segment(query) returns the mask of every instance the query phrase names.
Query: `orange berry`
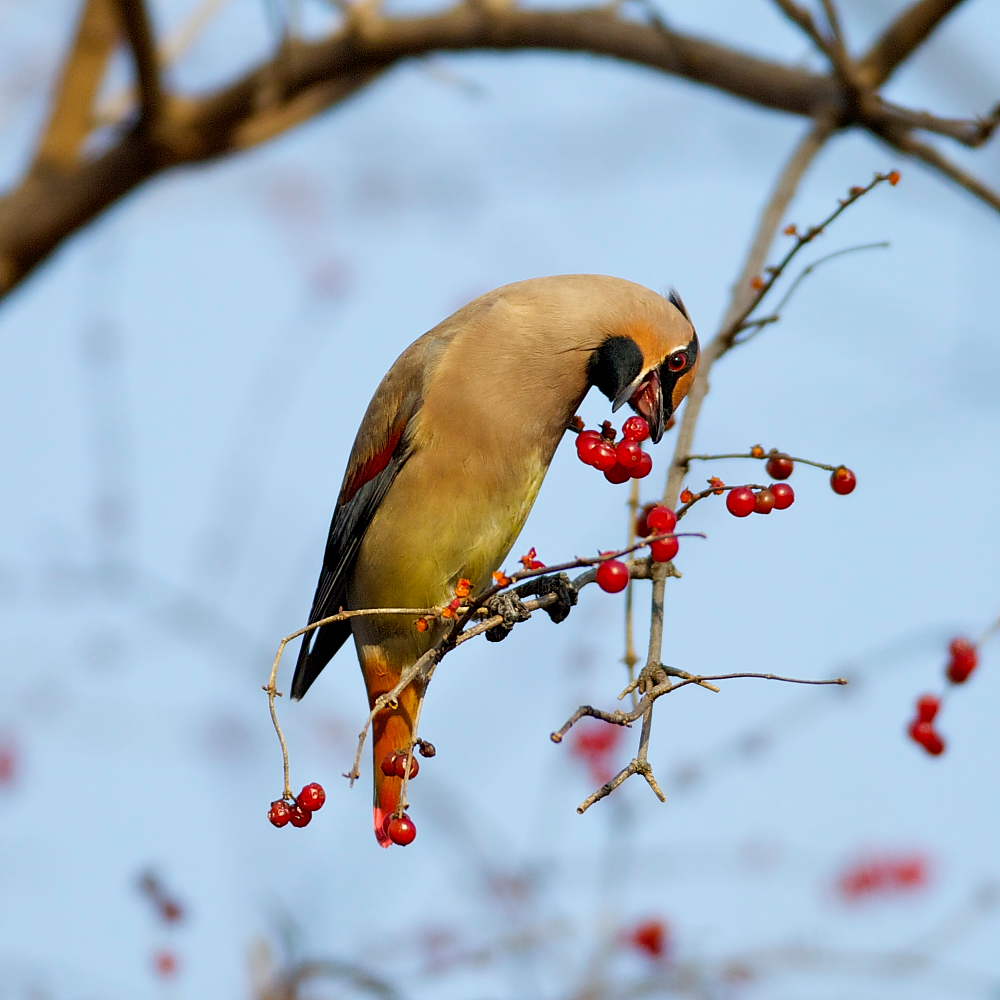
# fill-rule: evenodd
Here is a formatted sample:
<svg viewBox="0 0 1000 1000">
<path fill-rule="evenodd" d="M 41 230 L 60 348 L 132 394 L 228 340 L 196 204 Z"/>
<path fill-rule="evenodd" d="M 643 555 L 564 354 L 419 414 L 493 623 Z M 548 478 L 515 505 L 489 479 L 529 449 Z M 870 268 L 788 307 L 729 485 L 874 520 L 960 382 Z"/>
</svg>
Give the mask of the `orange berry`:
<svg viewBox="0 0 1000 1000">
<path fill-rule="evenodd" d="M 790 224 L 785 227 L 783 231 L 785 235 L 792 236 L 797 235 L 797 228 L 795 224 Z"/>
<path fill-rule="evenodd" d="M 751 456 L 755 458 L 760 458 L 764 457 L 765 452 L 763 448 L 760 444 L 755 444 L 750 450 Z"/>
<path fill-rule="evenodd" d="M 421 632 L 425 632 L 429 629 L 429 624 L 426 618 L 418 618 L 415 623 L 417 631 Z"/>
<path fill-rule="evenodd" d="M 759 275 L 753 277 L 750 282 L 751 288 L 758 291 L 764 288 L 765 284 L 764 279 Z"/>
<path fill-rule="evenodd" d="M 719 477 L 711 477 L 708 481 L 709 485 L 713 488 L 713 493 L 716 495 L 721 495 L 724 490 L 725 484 Z"/>
<path fill-rule="evenodd" d="M 890 185 L 895 186 L 900 182 L 901 176 L 900 172 L 897 170 L 892 170 L 887 176 Z"/>
<path fill-rule="evenodd" d="M 694 496 L 690 489 L 686 488 L 680 492 L 679 499 L 682 504 L 687 504 L 693 502 Z"/>
</svg>

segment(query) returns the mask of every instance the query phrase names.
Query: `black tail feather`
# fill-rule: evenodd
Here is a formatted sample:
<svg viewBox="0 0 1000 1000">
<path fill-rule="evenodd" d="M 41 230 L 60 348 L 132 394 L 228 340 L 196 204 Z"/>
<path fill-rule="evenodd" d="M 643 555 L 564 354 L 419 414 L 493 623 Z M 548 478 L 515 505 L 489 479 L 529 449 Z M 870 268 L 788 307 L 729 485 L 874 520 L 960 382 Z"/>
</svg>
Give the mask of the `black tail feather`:
<svg viewBox="0 0 1000 1000">
<path fill-rule="evenodd" d="M 343 621 L 323 626 L 314 633 L 307 633 L 304 637 L 299 652 L 292 682 L 291 697 L 297 700 L 304 696 L 316 678 L 344 643 L 351 635 L 351 626 L 349 621 Z"/>
</svg>

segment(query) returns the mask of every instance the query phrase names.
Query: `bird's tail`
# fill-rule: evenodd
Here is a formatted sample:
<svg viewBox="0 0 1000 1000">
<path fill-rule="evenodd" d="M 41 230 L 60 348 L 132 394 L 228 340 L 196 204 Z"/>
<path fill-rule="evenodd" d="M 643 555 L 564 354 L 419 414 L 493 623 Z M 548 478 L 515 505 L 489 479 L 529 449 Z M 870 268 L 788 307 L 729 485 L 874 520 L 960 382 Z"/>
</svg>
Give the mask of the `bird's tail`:
<svg viewBox="0 0 1000 1000">
<path fill-rule="evenodd" d="M 414 739 L 424 692 L 423 687 L 411 685 L 402 691 L 396 700 L 396 706 L 387 706 L 373 720 L 374 828 L 376 838 L 381 846 L 388 847 L 393 844 L 384 829 L 388 819 L 399 807 L 402 778 L 384 775 L 381 765 L 385 758 L 397 752 L 409 752 Z M 369 701 L 372 706 L 378 696 L 386 691 L 391 690 L 398 678 L 393 678 L 385 676 L 386 683 L 380 690 L 375 686 L 369 686 Z"/>
</svg>

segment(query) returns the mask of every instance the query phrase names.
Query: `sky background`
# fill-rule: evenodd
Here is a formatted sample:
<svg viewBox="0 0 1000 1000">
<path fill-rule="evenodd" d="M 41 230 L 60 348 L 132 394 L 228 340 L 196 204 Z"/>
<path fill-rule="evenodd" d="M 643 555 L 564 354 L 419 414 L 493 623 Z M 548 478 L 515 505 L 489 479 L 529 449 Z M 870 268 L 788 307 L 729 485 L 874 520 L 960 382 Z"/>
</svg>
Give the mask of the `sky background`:
<svg viewBox="0 0 1000 1000">
<path fill-rule="evenodd" d="M 587 57 L 535 53 L 436 57 L 406 64 L 334 111 L 248 154 L 157 177 L 76 236 L 0 307 L 0 443 L 6 488 L 0 494 L 0 614 L 5 642 L 0 744 L 14 771 L 0 782 L 0 898 L 4 898 L 0 997 L 247 997 L 260 971 L 290 955 L 335 958 L 372 968 L 411 998 L 558 998 L 603 980 L 614 997 L 654 976 L 688 975 L 694 997 L 925 998 L 996 996 L 1000 817 L 995 792 L 1000 643 L 985 647 L 981 671 L 947 702 L 940 721 L 948 753 L 933 760 L 903 737 L 916 695 L 940 687 L 948 638 L 979 634 L 1000 614 L 997 447 L 1000 364 L 995 315 L 997 219 L 970 196 L 861 136 L 838 137 L 818 159 L 788 214 L 801 227 L 822 219 L 848 187 L 897 166 L 904 178 L 858 203 L 802 259 L 881 239 L 892 247 L 837 259 L 804 284 L 777 325 L 718 365 L 698 428 L 696 451 L 739 452 L 755 442 L 857 470 L 858 491 L 837 498 L 819 470 L 796 469 L 792 509 L 743 521 L 706 502 L 684 524 L 709 536 L 683 543 L 667 602 L 666 662 L 701 673 L 747 670 L 855 678 L 848 691 L 731 680 L 717 696 L 689 687 L 658 704 L 650 757 L 670 800 L 661 806 L 638 780 L 579 818 L 574 809 L 593 787 L 583 767 L 547 737 L 582 702 L 611 707 L 622 684 L 622 598 L 590 588 L 562 627 L 540 616 L 500 644 L 468 643 L 437 671 L 424 709 L 423 734 L 439 748 L 410 790 L 417 842 L 384 852 L 371 837 L 370 768 L 352 791 L 343 779 L 366 708 L 359 670 L 346 647 L 301 704 L 282 706 L 296 784 L 321 780 L 330 800 L 306 830 L 272 830 L 263 816 L 280 789 L 280 757 L 261 691 L 277 641 L 305 621 L 333 505 L 357 423 L 381 375 L 410 341 L 479 292 L 541 273 L 601 272 L 680 291 L 704 339 L 715 331 L 762 199 L 806 124 L 649 71 Z M 77 4 L 0 2 L 0 183 L 7 188 L 25 167 Z M 894 79 L 888 94 L 906 105 L 968 118 L 997 100 L 1000 8 L 969 1 Z M 533 544 L 548 563 L 622 543 L 627 489 L 608 486 L 562 446 L 511 560 Z M 819 66 L 808 44 L 763 2 L 687 3 L 662 7 L 671 25 L 803 65 Z M 178 90 L 215 86 L 264 54 L 273 37 L 263 3 L 230 3 L 169 75 Z M 838 873 L 873 852 L 927 856 L 928 887 L 848 905 L 835 891 Z M 616 943 L 620 929 L 650 915 L 670 922 L 671 961 L 657 967 Z M 185 920 L 167 929 L 135 888 L 139 872 L 152 868 L 185 905 Z M 901 4 L 845 2 L 847 37 L 860 46 Z M 997 186 L 1000 145 L 952 155 Z M 755 481 L 755 466 L 718 461 L 691 476 Z M 168 0 L 152 5 L 161 32 L 177 27 L 194 3 Z M 151 971 L 160 948 L 177 953 L 181 971 L 168 982 Z M 643 494 L 654 498 L 673 443 L 666 438 Z M 609 416 L 597 394 L 582 407 L 588 423 Z M 308 30 L 322 27 L 323 5 L 302 5 Z M 128 79 L 119 58 L 107 91 Z"/>
</svg>

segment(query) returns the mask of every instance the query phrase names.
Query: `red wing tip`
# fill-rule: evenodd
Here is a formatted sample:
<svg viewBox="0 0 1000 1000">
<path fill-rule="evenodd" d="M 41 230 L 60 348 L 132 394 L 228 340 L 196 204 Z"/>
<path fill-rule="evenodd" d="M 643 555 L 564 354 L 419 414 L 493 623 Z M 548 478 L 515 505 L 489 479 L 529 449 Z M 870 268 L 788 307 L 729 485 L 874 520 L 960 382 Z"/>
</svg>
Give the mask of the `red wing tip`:
<svg viewBox="0 0 1000 1000">
<path fill-rule="evenodd" d="M 375 806 L 373 811 L 374 813 L 374 830 L 376 838 L 380 846 L 384 848 L 389 848 L 394 844 L 385 832 L 386 820 L 390 814 L 386 812 L 379 806 Z"/>
</svg>

